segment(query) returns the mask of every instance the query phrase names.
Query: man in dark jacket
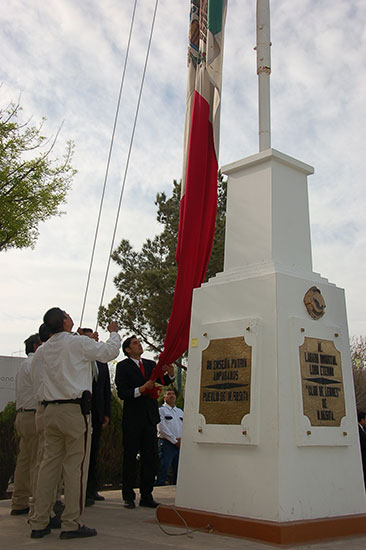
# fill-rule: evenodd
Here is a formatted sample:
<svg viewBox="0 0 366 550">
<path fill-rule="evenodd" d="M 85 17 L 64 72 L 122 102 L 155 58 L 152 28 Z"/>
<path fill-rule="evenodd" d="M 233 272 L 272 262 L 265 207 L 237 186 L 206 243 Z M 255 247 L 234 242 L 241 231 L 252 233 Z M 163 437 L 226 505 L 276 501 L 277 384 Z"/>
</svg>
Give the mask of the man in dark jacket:
<svg viewBox="0 0 366 550">
<path fill-rule="evenodd" d="M 106 499 L 98 493 L 97 464 L 102 429 L 108 426 L 110 417 L 111 390 L 108 364 L 97 361 L 92 366 L 93 373 L 92 392 L 92 432 L 90 456 L 86 494 L 86 506 L 90 506 L 94 504 L 95 500 L 101 501 Z M 78 329 L 79 333 L 98 341 L 98 333 L 89 328 Z"/>
<path fill-rule="evenodd" d="M 124 402 L 123 409 L 123 443 L 124 449 L 123 464 L 122 495 L 126 508 L 135 508 L 135 493 L 134 488 L 136 480 L 137 466 L 137 454 L 140 453 L 140 506 L 157 507 L 158 503 L 154 501 L 152 494 L 157 468 L 157 425 L 160 420 L 157 401 L 152 393 L 155 387 L 155 381 L 149 380 L 156 362 L 146 359 L 141 359 L 143 348 L 137 337 L 133 335 L 125 340 L 122 347 L 127 358 L 117 364 L 115 383 L 117 387 L 118 395 Z M 164 377 L 164 385 L 169 385 L 174 378 L 174 366 L 166 365 L 163 370 L 168 373 Z"/>
<path fill-rule="evenodd" d="M 358 423 L 360 443 L 362 463 L 363 469 L 365 487 L 366 489 L 366 430 L 366 413 L 364 412 L 358 412 Z"/>
</svg>

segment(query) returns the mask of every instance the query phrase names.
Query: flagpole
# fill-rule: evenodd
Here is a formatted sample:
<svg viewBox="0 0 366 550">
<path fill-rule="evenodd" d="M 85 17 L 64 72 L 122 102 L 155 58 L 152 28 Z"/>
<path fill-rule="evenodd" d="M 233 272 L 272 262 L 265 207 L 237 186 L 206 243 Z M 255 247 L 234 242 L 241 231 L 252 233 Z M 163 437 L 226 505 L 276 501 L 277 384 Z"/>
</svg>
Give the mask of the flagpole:
<svg viewBox="0 0 366 550">
<path fill-rule="evenodd" d="M 269 0 L 257 0 L 257 24 L 256 26 L 257 32 L 256 36 L 257 40 L 256 44 L 257 60 L 258 90 L 259 122 L 259 151 L 268 150 L 271 146 L 271 131 L 270 108 L 270 81 L 271 65 L 270 48 L 271 44 L 270 39 L 270 11 Z"/>
</svg>

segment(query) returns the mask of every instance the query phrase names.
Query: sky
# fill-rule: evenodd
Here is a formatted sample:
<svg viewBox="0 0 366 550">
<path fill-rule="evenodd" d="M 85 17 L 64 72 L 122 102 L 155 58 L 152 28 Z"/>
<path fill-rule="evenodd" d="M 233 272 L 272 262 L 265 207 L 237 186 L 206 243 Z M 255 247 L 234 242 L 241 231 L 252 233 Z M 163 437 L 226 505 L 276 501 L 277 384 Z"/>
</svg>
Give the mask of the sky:
<svg viewBox="0 0 366 550">
<path fill-rule="evenodd" d="M 75 147 L 73 166 L 78 170 L 62 214 L 39 225 L 39 239 L 34 249 L 14 250 L 0 253 L 0 355 L 23 355 L 23 340 L 38 330 L 45 310 L 57 305 L 69 312 L 78 327 L 80 318 L 129 33 L 134 0 L 31 0 L 8 0 L 0 13 L 0 109 L 20 100 L 23 118 L 36 124 L 45 116 L 44 135 L 54 136 L 62 124 L 54 155 L 62 156 L 67 140 L 73 140 Z M 345 290 L 350 336 L 366 335 L 366 302 L 365 298 L 366 246 L 364 170 L 366 115 L 366 3 L 360 0 L 271 0 L 272 76 L 271 83 L 272 147 L 315 167 L 315 174 L 308 178 L 309 200 L 314 271 Z M 163 229 L 156 220 L 155 196 L 161 190 L 170 195 L 173 179 L 181 179 L 185 108 L 189 0 L 159 0 L 150 55 L 116 234 L 115 248 L 122 239 L 128 239 L 136 249 Z M 258 152 L 258 119 L 255 41 L 255 0 L 229 0 L 225 34 L 219 167 Z M 106 271 L 154 8 L 156 0 L 138 0 L 115 140 L 83 325 L 94 327 Z M 117 267 L 111 264 L 103 304 L 107 304 L 116 293 L 113 282 Z"/>
</svg>

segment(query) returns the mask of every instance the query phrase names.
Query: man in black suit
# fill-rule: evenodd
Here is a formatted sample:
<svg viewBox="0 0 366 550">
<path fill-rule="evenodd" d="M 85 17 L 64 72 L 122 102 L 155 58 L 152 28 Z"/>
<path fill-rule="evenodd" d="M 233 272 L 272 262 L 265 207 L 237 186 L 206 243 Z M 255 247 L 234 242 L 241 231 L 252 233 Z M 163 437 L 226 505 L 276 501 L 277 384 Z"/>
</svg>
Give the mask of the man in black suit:
<svg viewBox="0 0 366 550">
<path fill-rule="evenodd" d="M 110 412 L 111 394 L 110 378 L 108 364 L 97 361 L 92 366 L 93 373 L 92 392 L 92 407 L 91 411 L 92 417 L 92 432 L 90 456 L 86 494 L 86 506 L 92 506 L 96 500 L 101 501 L 106 499 L 98 493 L 97 464 L 102 429 L 109 425 Z M 98 333 L 89 328 L 78 329 L 79 333 L 98 341 Z"/>
<path fill-rule="evenodd" d="M 136 480 L 137 466 L 137 454 L 140 453 L 140 506 L 156 508 L 159 504 L 154 501 L 152 494 L 157 468 L 157 425 L 160 420 L 157 401 L 154 393 L 155 381 L 149 380 L 156 362 L 146 359 L 141 359 L 143 348 L 137 337 L 133 335 L 125 340 L 122 347 L 127 358 L 117 364 L 115 381 L 119 397 L 124 401 L 123 410 L 123 443 L 124 447 L 123 464 L 122 495 L 126 508 L 135 508 L 135 493 L 134 488 Z M 164 385 L 169 385 L 174 378 L 174 366 L 167 365 L 162 368 L 166 373 L 163 379 Z"/>
<path fill-rule="evenodd" d="M 358 412 L 358 423 L 360 443 L 362 462 L 364 478 L 365 487 L 366 489 L 366 430 L 366 413 L 364 412 Z"/>
</svg>

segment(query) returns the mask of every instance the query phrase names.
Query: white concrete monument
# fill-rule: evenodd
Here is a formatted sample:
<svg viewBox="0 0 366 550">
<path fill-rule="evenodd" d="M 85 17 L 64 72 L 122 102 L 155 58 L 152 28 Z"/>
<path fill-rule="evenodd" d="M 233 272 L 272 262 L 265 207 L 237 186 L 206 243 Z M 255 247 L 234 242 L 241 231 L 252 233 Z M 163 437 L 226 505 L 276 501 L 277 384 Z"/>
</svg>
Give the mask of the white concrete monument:
<svg viewBox="0 0 366 550">
<path fill-rule="evenodd" d="M 344 292 L 312 270 L 310 231 L 308 208 L 307 176 L 314 172 L 311 166 L 270 148 L 270 110 L 269 85 L 270 65 L 269 8 L 268 0 L 257 0 L 257 50 L 259 85 L 259 121 L 260 153 L 223 167 L 222 172 L 228 175 L 227 216 L 224 271 L 194 291 L 191 325 L 183 436 L 176 499 L 178 511 L 192 527 L 209 525 L 219 531 L 281 544 L 286 544 L 347 535 L 366 533 L 366 501 L 360 454 Z M 168 523 L 180 522 L 170 509 L 159 512 Z"/>
</svg>

